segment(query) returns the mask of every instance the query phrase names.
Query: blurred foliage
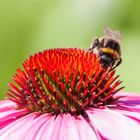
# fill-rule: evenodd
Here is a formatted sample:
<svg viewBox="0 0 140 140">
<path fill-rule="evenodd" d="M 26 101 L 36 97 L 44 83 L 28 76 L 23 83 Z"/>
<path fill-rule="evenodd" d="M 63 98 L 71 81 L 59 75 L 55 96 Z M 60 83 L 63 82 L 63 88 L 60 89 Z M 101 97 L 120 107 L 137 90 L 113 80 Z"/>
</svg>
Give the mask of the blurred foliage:
<svg viewBox="0 0 140 140">
<path fill-rule="evenodd" d="M 21 63 L 31 54 L 48 48 L 65 47 L 79 47 L 88 48 L 90 44 L 91 39 L 94 37 L 103 35 L 103 28 L 107 25 L 114 29 L 121 31 L 123 35 L 122 52 L 123 63 L 118 69 L 117 73 L 121 75 L 119 79 L 123 80 L 123 85 L 126 86 L 125 91 L 140 92 L 140 87 L 139 83 L 140 75 L 140 43 L 139 39 L 140 35 L 140 15 L 139 17 L 140 9 L 139 7 L 140 3 L 138 0 L 119 0 L 115 1 L 109 0 L 66 0 L 50 0 L 1 0 L 0 3 L 0 88 L 1 98 L 3 98 L 5 93 L 7 90 L 7 83 L 11 81 L 11 77 L 16 71 L 16 67 L 21 67 Z"/>
</svg>

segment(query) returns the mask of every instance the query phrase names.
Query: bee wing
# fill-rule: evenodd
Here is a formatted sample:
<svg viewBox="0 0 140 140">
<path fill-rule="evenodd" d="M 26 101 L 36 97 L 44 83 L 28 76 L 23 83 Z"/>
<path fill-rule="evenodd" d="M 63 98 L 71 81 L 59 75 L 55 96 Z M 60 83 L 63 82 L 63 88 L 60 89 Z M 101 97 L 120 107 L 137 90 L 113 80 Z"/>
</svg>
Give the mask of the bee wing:
<svg viewBox="0 0 140 140">
<path fill-rule="evenodd" d="M 122 38 L 122 36 L 120 32 L 118 31 L 114 31 L 115 38 L 119 43 L 120 44 L 121 44 Z"/>
<path fill-rule="evenodd" d="M 108 39 L 112 39 L 116 41 L 120 44 L 121 44 L 122 36 L 120 32 L 118 31 L 112 31 L 109 27 L 105 27 L 104 31 L 106 39 L 107 38 Z"/>
</svg>

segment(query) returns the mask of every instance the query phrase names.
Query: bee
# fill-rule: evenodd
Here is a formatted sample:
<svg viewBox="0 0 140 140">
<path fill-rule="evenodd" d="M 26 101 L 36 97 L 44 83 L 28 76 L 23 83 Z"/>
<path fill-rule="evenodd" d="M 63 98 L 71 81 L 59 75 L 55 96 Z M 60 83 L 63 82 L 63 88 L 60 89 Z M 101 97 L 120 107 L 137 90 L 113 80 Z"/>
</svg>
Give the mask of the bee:
<svg viewBox="0 0 140 140">
<path fill-rule="evenodd" d="M 107 68 L 108 67 L 112 67 L 112 69 L 113 69 L 120 65 L 122 61 L 121 54 L 121 33 L 118 31 L 113 31 L 108 27 L 107 26 L 104 30 L 104 34 L 105 34 L 103 37 L 99 38 L 95 38 L 92 42 L 90 47 L 88 51 L 94 53 L 96 53 L 99 58 L 102 65 L 102 66 Z"/>
</svg>

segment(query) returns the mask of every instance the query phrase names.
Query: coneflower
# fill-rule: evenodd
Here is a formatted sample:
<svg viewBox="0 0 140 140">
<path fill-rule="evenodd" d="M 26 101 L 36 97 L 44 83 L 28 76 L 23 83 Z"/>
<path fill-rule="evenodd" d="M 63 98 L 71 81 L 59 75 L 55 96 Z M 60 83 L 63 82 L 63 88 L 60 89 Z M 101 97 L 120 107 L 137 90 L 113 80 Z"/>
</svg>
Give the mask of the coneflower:
<svg viewBox="0 0 140 140">
<path fill-rule="evenodd" d="M 41 52 L 31 56 L 23 62 L 23 69 L 17 69 L 17 73 L 13 76 L 13 82 L 9 84 L 9 92 L 7 93 L 8 97 L 6 100 L 0 102 L 0 140 L 7 140 L 11 139 L 18 140 L 85 140 L 125 140 L 140 139 L 140 97 L 118 92 L 124 87 L 119 87 L 121 81 L 117 80 L 119 76 L 115 76 L 115 71 L 110 68 L 104 68 L 100 63 L 100 61 L 95 54 L 89 52 L 82 49 L 76 49 L 69 48 L 65 49 L 52 49 Z"/>
</svg>

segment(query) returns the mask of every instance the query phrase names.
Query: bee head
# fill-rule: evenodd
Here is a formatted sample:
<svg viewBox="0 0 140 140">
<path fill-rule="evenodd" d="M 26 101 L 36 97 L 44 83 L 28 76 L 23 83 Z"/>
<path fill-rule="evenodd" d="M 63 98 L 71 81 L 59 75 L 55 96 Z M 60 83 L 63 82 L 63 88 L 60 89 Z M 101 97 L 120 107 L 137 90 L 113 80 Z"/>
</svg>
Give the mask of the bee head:
<svg viewBox="0 0 140 140">
<path fill-rule="evenodd" d="M 102 54 L 100 58 L 100 60 L 101 64 L 105 67 L 110 67 L 114 65 L 115 64 L 115 60 L 111 55 L 107 54 Z"/>
</svg>

